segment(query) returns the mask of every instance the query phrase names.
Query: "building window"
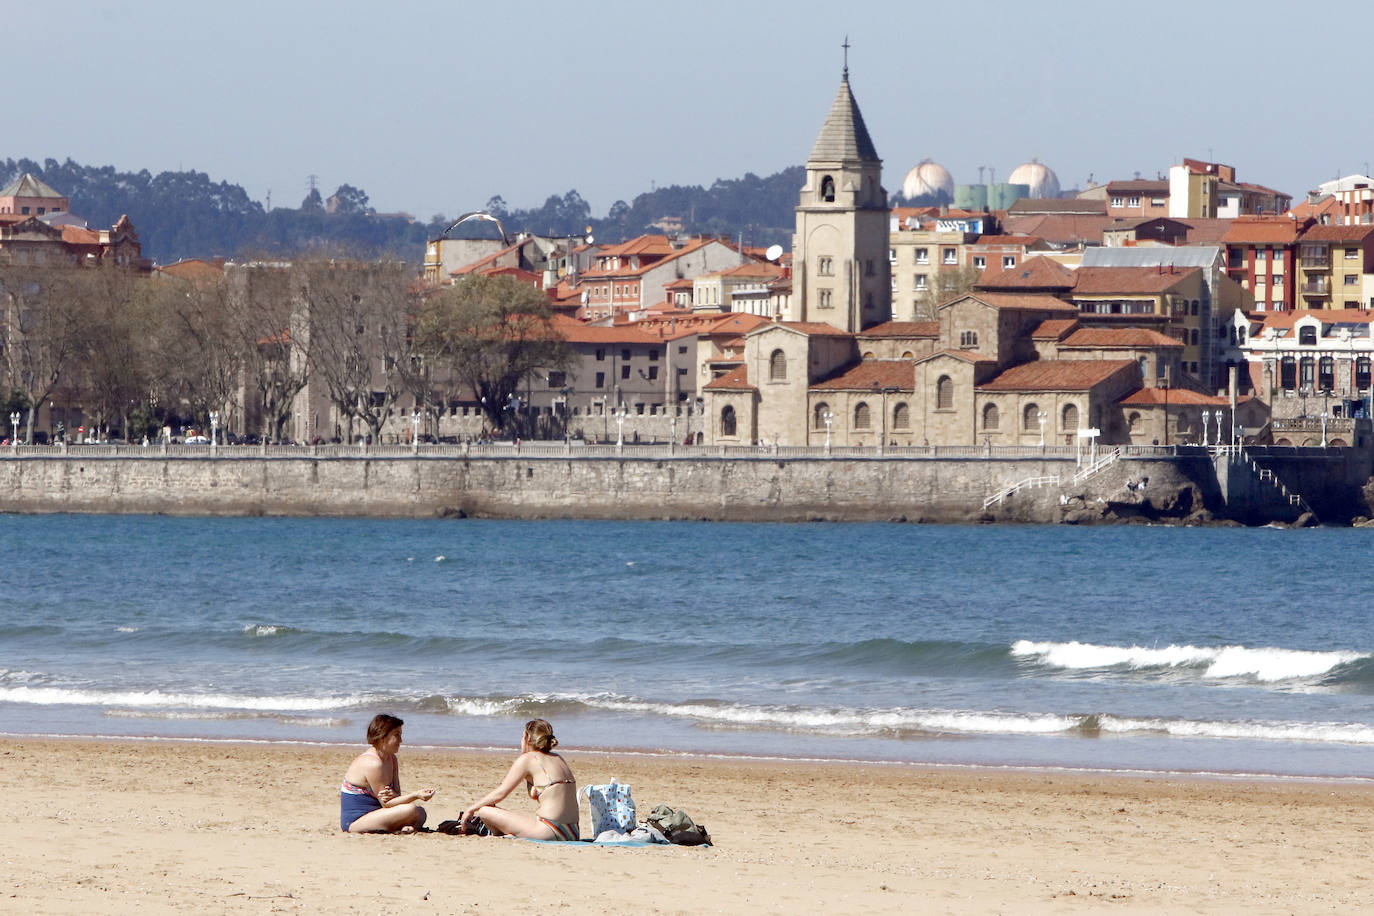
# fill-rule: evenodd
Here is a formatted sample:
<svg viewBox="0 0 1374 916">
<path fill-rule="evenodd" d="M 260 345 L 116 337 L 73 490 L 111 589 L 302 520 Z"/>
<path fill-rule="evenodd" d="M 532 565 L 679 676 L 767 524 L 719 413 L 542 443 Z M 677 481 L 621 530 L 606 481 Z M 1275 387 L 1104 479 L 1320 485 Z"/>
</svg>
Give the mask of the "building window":
<svg viewBox="0 0 1374 916">
<path fill-rule="evenodd" d="M 1334 387 L 1334 359 L 1328 356 L 1320 358 L 1318 366 L 1318 388 L 1323 391 L 1331 391 Z"/>
<path fill-rule="evenodd" d="M 737 435 L 737 424 L 735 411 L 732 406 L 725 406 L 721 413 L 721 435 L 728 437 L 733 437 Z"/>
<path fill-rule="evenodd" d="M 1132 208 L 1136 208 L 1140 206 L 1140 198 L 1137 196 L 1132 196 L 1127 199 L 1127 206 Z"/>
<path fill-rule="evenodd" d="M 832 307 L 832 291 L 828 289 L 822 289 L 818 291 L 819 295 L 819 308 L 828 308 Z"/>
<path fill-rule="evenodd" d="M 827 175 L 822 178 L 821 185 L 821 199 L 826 202 L 834 202 L 835 198 L 835 183 L 832 176 Z"/>
<path fill-rule="evenodd" d="M 631 368 L 629 364 L 623 364 L 621 367 L 621 380 L 628 380 L 630 377 L 630 370 Z"/>
<path fill-rule="evenodd" d="M 976 331 L 964 331 L 960 333 L 960 348 L 976 348 L 978 345 L 978 336 Z"/>
<path fill-rule="evenodd" d="M 854 427 L 857 429 L 868 429 L 871 425 L 870 411 L 868 406 L 865 402 L 861 402 L 854 408 Z"/>
<path fill-rule="evenodd" d="M 648 380 L 652 381 L 657 379 L 659 374 L 659 366 L 655 365 L 649 367 L 647 376 Z"/>
<path fill-rule="evenodd" d="M 924 265 L 929 263 L 928 248 L 921 247 L 914 249 L 915 263 L 919 265 Z"/>
<path fill-rule="evenodd" d="M 1061 420 L 1061 429 L 1065 432 L 1075 432 L 1079 427 L 1079 414 L 1077 406 L 1073 404 L 1068 404 L 1063 409 Z"/>
<path fill-rule="evenodd" d="M 813 428 L 818 429 L 825 428 L 826 424 L 825 420 L 829 410 L 828 404 L 821 402 L 816 405 L 813 412 Z"/>
<path fill-rule="evenodd" d="M 828 256 L 822 256 L 818 258 L 817 267 L 818 275 L 823 276 L 833 276 L 833 259 Z"/>
<path fill-rule="evenodd" d="M 983 410 L 983 427 L 988 430 L 994 430 L 999 428 L 1000 422 L 1000 413 L 996 404 L 987 404 Z"/>
<path fill-rule="evenodd" d="M 1032 403 L 1026 406 L 1023 411 L 1023 429 L 1027 431 L 1033 431 L 1039 428 L 1040 420 L 1039 416 L 1040 412 L 1036 404 Z"/>
<path fill-rule="evenodd" d="M 1291 391 L 1295 389 L 1297 384 L 1297 368 L 1296 359 L 1290 356 L 1286 356 L 1281 359 L 1280 374 L 1280 387 L 1285 390 Z"/>
<path fill-rule="evenodd" d="M 897 253 L 895 248 L 889 248 L 889 263 L 896 263 L 897 259 Z"/>
<path fill-rule="evenodd" d="M 986 256 L 977 255 L 973 257 L 973 265 L 975 268 L 981 270 L 986 268 Z"/>
<path fill-rule="evenodd" d="M 1308 391 L 1313 389 L 1315 381 L 1315 360 L 1311 357 L 1303 357 L 1299 362 L 1299 385 L 1301 389 Z"/>
<path fill-rule="evenodd" d="M 1003 269 L 1013 269 L 1016 265 L 1016 260 L 1015 256 L 1003 256 L 1002 261 L 1002 265 Z"/>
<path fill-rule="evenodd" d="M 547 378 L 549 388 L 563 388 L 566 384 L 566 373 L 562 371 L 549 371 Z"/>
<path fill-rule="evenodd" d="M 1349 274 L 1345 274 L 1343 280 L 1345 287 L 1357 286 L 1359 279 L 1359 275 Z"/>
<path fill-rule="evenodd" d="M 776 349 L 771 353 L 769 363 L 769 377 L 770 381 L 785 381 L 787 377 L 786 366 L 786 357 L 784 351 L 780 349 Z"/>
<path fill-rule="evenodd" d="M 957 251 L 953 248 L 944 248 L 942 251 L 942 263 L 948 265 L 952 265 L 957 263 Z"/>
<path fill-rule="evenodd" d="M 937 380 L 936 391 L 936 410 L 952 410 L 954 406 L 954 387 L 952 379 L 947 376 L 942 376 Z"/>
<path fill-rule="evenodd" d="M 627 348 L 621 350 L 621 355 L 620 357 L 622 361 L 626 361 L 628 362 L 631 358 L 631 351 Z"/>
<path fill-rule="evenodd" d="M 915 290 L 922 291 L 927 289 L 927 275 L 918 273 L 914 275 L 913 284 Z"/>
<path fill-rule="evenodd" d="M 1310 325 L 1306 325 L 1299 329 L 1299 344 L 1303 346 L 1315 346 L 1317 342 L 1316 328 Z"/>
<path fill-rule="evenodd" d="M 1357 260 L 1359 256 L 1359 248 L 1347 247 L 1344 250 L 1344 260 Z"/>
<path fill-rule="evenodd" d="M 908 429 L 910 426 L 910 410 L 908 404 L 901 402 L 894 407 L 893 414 L 893 429 Z"/>
<path fill-rule="evenodd" d="M 606 351 L 602 348 L 598 348 L 595 352 L 595 361 L 604 361 Z"/>
<path fill-rule="evenodd" d="M 1110 207 L 1119 208 L 1125 204 L 1122 196 L 1112 196 L 1110 199 Z"/>
<path fill-rule="evenodd" d="M 1355 387 L 1361 391 L 1369 389 L 1371 378 L 1370 359 L 1366 357 L 1361 357 L 1356 360 L 1355 371 Z"/>
<path fill-rule="evenodd" d="M 605 372 L 597 372 L 595 376 L 595 386 L 597 389 L 601 389 L 605 387 Z"/>
</svg>

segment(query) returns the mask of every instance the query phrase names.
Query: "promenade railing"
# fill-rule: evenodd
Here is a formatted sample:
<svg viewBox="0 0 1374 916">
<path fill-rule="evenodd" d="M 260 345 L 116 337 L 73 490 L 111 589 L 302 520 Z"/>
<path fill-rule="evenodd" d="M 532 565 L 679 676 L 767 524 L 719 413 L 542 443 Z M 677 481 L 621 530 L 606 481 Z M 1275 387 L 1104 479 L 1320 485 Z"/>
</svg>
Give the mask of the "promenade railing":
<svg viewBox="0 0 1374 916">
<path fill-rule="evenodd" d="M 280 459 L 565 459 L 705 460 L 718 459 L 793 460 L 839 459 L 885 461 L 948 459 L 1016 460 L 1037 459 L 1086 463 L 1088 456 L 1074 446 L 1054 445 L 1041 446 L 953 445 L 909 446 L 743 446 L 591 443 L 550 441 L 532 441 L 516 445 L 511 442 L 361 445 L 357 444 L 285 445 L 133 444 L 70 444 L 0 446 L 0 460 L 18 458 L 123 459 L 215 459 L 219 460 Z M 1201 446 L 1124 445 L 1115 448 L 1121 459 L 1167 458 L 1207 453 Z M 1322 449 L 1285 449 L 1291 451 L 1327 451 Z"/>
</svg>

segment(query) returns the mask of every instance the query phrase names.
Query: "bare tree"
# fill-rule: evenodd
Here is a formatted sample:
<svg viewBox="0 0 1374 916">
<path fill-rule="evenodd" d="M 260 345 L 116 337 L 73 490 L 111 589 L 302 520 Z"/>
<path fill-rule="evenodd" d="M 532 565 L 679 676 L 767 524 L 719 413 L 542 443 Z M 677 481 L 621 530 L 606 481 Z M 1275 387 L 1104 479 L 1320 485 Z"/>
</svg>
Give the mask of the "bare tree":
<svg viewBox="0 0 1374 916">
<path fill-rule="evenodd" d="M 476 275 L 431 293 L 417 322 L 416 339 L 418 348 L 451 372 L 454 381 L 472 391 L 479 400 L 483 412 L 495 428 L 506 426 L 504 411 L 526 379 L 537 369 L 562 369 L 568 364 L 570 352 L 566 341 L 553 324 L 549 301 L 543 292 L 510 277 Z"/>
<path fill-rule="evenodd" d="M 332 261 L 311 261 L 295 265 L 291 283 L 298 300 L 298 329 L 308 340 L 315 377 L 323 382 L 333 405 L 347 424 L 347 434 L 351 439 L 355 420 L 365 426 L 376 441 L 403 393 L 414 388 L 414 377 L 417 367 L 411 345 L 410 324 L 415 301 L 414 280 L 399 262 L 372 263 Z"/>
<path fill-rule="evenodd" d="M 80 402 L 92 428 L 108 430 L 115 425 L 128 435 L 131 414 L 148 390 L 141 349 L 151 326 L 145 313 L 135 307 L 137 284 L 150 281 L 136 279 L 127 271 L 102 269 L 85 272 L 84 283 L 88 298 L 85 312 L 86 330 L 75 376 Z"/>
<path fill-rule="evenodd" d="M 155 396 L 170 407 L 183 408 L 196 423 L 207 423 L 210 410 L 223 412 L 236 406 L 244 362 L 243 351 L 231 317 L 227 285 L 223 278 L 190 280 L 164 276 L 140 285 L 140 305 L 153 320 L 153 330 L 147 343 L 145 369 Z"/>
<path fill-rule="evenodd" d="M 244 356 L 245 387 L 255 395 L 257 404 L 244 406 L 247 414 L 261 422 L 261 435 L 273 440 L 281 440 L 296 397 L 308 383 L 312 366 L 308 334 L 302 326 L 292 289 L 292 272 L 289 265 L 282 263 L 255 263 L 228 267 L 226 272 L 232 306 L 231 319 Z"/>
<path fill-rule="evenodd" d="M 971 266 L 963 266 L 950 269 L 938 270 L 930 277 L 933 281 L 918 301 L 918 309 L 917 320 L 932 321 L 936 318 L 935 310 L 940 304 L 971 291 L 977 283 L 982 272 Z"/>
<path fill-rule="evenodd" d="M 0 356 L 3 360 L 4 381 L 8 390 L 19 393 L 26 404 L 25 439 L 32 443 L 36 415 L 39 408 L 62 384 L 68 384 L 82 352 L 88 331 L 86 313 L 90 305 L 90 269 L 71 267 L 47 267 L 18 264 L 0 265 Z"/>
</svg>

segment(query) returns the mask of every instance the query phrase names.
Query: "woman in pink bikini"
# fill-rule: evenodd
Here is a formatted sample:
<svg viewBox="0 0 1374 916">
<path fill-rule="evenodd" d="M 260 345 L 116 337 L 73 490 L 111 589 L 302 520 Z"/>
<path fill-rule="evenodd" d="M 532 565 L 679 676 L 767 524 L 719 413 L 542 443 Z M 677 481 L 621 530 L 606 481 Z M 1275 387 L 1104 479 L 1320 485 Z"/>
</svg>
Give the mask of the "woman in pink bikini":
<svg viewBox="0 0 1374 916">
<path fill-rule="evenodd" d="M 487 832 L 543 840 L 579 840 L 579 814 L 575 779 L 567 762 L 552 750 L 559 744 L 550 725 L 546 720 L 534 719 L 525 725 L 520 754 L 499 786 L 460 815 L 459 824 L 470 825 L 474 815 Z M 506 799 L 522 780 L 526 783 L 530 797 L 538 803 L 537 813 L 532 815 L 496 807 L 497 803 Z M 482 832 L 482 827 L 468 826 L 466 832 Z"/>
<path fill-rule="evenodd" d="M 425 824 L 427 811 L 415 802 L 433 798 L 435 790 L 431 788 L 402 795 L 400 790 L 399 769 L 396 754 L 402 742 L 402 719 L 386 714 L 378 714 L 371 722 L 367 731 L 367 741 L 372 747 L 354 759 L 346 771 L 340 790 L 341 808 L 340 826 L 343 831 L 354 833 L 391 832 L 412 832 Z"/>
</svg>

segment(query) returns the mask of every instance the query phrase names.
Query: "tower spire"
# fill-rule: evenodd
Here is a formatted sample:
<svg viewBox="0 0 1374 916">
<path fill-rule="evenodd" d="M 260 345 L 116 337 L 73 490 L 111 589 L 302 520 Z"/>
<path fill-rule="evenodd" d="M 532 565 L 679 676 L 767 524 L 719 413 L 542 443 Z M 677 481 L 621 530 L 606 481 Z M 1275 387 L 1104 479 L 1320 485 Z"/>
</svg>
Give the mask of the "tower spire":
<svg viewBox="0 0 1374 916">
<path fill-rule="evenodd" d="M 847 63 L 848 50 L 851 46 L 848 40 L 847 33 L 842 44 L 843 52 L 843 64 L 842 79 L 847 82 L 848 78 L 848 61 Z"/>
</svg>

